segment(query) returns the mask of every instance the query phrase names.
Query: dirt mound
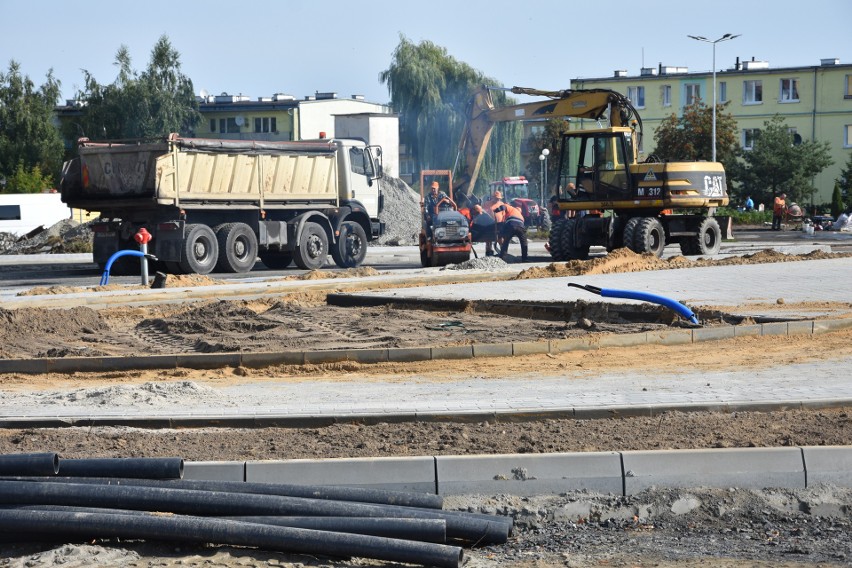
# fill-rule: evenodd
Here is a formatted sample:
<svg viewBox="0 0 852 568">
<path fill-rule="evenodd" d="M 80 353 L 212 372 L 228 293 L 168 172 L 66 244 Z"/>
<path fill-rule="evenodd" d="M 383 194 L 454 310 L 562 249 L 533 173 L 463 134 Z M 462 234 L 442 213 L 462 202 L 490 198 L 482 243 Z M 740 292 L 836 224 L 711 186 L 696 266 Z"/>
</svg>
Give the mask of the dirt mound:
<svg viewBox="0 0 852 568">
<path fill-rule="evenodd" d="M 370 267 L 363 266 L 356 268 L 352 268 L 341 271 L 334 272 L 321 270 L 314 270 L 298 276 L 285 277 L 284 280 L 314 280 L 362 277 L 379 275 L 381 273 Z"/>
<path fill-rule="evenodd" d="M 101 338 L 109 332 L 109 326 L 96 311 L 85 307 L 78 307 L 64 310 L 49 310 L 34 308 L 24 308 L 12 310 L 0 309 L 0 357 L 7 358 L 20 357 L 26 352 L 40 356 L 69 356 L 83 354 L 86 345 L 81 345 L 79 349 L 72 346 L 63 347 L 63 343 L 69 339 L 76 341 L 82 337 Z"/>
<path fill-rule="evenodd" d="M 544 267 L 533 267 L 523 271 L 516 276 L 516 280 L 525 279 L 619 273 L 715 266 L 729 266 L 842 258 L 852 256 L 847 253 L 829 253 L 821 251 L 813 251 L 806 254 L 790 255 L 770 249 L 765 249 L 752 254 L 721 259 L 701 258 L 692 260 L 680 255 L 664 259 L 658 258 L 650 253 L 638 254 L 626 248 L 613 250 L 605 256 L 586 260 L 573 260 L 563 263 L 553 263 Z"/>
<path fill-rule="evenodd" d="M 384 200 L 384 206 L 379 215 L 379 220 L 385 223 L 385 233 L 374 242 L 378 245 L 390 245 L 401 246 L 417 244 L 421 226 L 420 196 L 409 187 L 405 182 L 398 178 L 386 176 L 378 181 Z"/>
</svg>

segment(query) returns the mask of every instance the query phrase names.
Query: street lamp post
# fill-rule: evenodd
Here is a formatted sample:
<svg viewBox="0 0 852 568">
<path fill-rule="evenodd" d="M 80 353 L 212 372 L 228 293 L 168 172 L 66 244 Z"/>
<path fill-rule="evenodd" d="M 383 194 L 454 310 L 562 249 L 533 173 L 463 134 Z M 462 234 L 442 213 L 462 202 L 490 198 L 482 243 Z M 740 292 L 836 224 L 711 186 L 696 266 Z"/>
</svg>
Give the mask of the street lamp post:
<svg viewBox="0 0 852 568">
<path fill-rule="evenodd" d="M 688 35 L 689 38 L 712 44 L 713 61 L 712 70 L 713 95 L 712 108 L 712 161 L 716 162 L 716 116 L 717 112 L 716 105 L 716 73 L 715 54 L 716 44 L 720 42 L 734 39 L 742 34 L 733 34 L 727 33 L 715 40 L 710 40 L 702 36 L 698 36 Z"/>
<path fill-rule="evenodd" d="M 542 151 L 539 157 L 540 162 L 541 166 L 541 174 L 540 181 L 541 179 L 540 190 L 540 202 L 543 206 L 544 202 L 544 191 L 547 185 L 547 158 L 550 152 L 549 149 L 545 148 Z"/>
</svg>

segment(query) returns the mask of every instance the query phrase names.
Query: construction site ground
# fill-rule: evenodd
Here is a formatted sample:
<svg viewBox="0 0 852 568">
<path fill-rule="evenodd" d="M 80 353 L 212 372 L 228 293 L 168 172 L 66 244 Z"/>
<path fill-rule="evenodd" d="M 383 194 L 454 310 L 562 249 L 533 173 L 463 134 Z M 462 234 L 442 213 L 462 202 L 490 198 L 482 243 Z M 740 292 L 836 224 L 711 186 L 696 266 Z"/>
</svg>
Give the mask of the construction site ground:
<svg viewBox="0 0 852 568">
<path fill-rule="evenodd" d="M 290 277 L 289 292 L 256 293 L 257 282 L 244 283 L 248 298 L 217 298 L 215 279 L 173 280 L 174 292 L 192 301 L 147 303 L 129 283 L 129 301 L 94 307 L 76 299 L 117 292 L 54 286 L 4 302 L 0 354 L 4 359 L 86 356 L 404 347 L 547 340 L 686 328 L 664 310 L 637 306 L 622 312 L 613 303 L 566 286 L 566 278 L 585 284 L 671 293 L 700 313 L 706 325 L 852 317 L 852 298 L 848 294 L 852 259 L 819 250 L 785 257 L 772 251 L 705 261 L 644 258 L 618 251 L 583 262 L 501 267 L 492 262 L 458 272 L 460 281 L 479 270 L 485 283 L 429 283 L 439 269 L 418 269 L 407 288 L 375 268 L 343 276 Z M 512 397 L 543 401 L 559 397 L 624 396 L 623 401 L 705 394 L 717 401 L 746 399 L 771 401 L 795 390 L 795 400 L 848 394 L 852 331 L 848 329 L 817 335 L 755 336 L 684 345 L 637 346 L 510 357 L 368 364 L 349 362 L 255 368 L 178 369 L 35 375 L 17 373 L 0 376 L 0 407 L 4 416 L 41 414 L 178 412 L 190 407 L 200 412 L 263 405 L 294 413 L 311 405 L 331 415 L 393 398 L 417 408 L 479 400 L 497 406 Z M 66 457 L 132 457 L 177 456 L 196 461 L 355 457 L 852 445 L 851 409 L 843 404 L 812 408 L 780 404 L 774 412 L 669 412 L 653 417 L 618 416 L 594 420 L 569 419 L 411 422 L 366 424 L 355 421 L 310 428 L 213 428 L 153 430 L 129 427 L 10 428 L 0 431 L 0 453 L 55 451 Z M 809 489 L 653 489 L 631 497 L 577 493 L 547 496 L 473 495 L 447 498 L 446 507 L 513 515 L 517 532 L 507 545 L 466 550 L 468 567 L 633 566 L 843 566 L 852 561 L 852 489 L 820 485 Z M 139 542 L 96 542 L 84 544 L 0 544 L 0 566 L 389 566 L 360 559 L 316 558 L 233 548 L 162 545 Z M 582 316 L 532 319 L 504 308 L 496 315 L 486 303 L 532 293 L 535 301 L 573 305 Z M 324 303 L 326 292 L 372 293 L 386 297 L 424 299 L 404 306 L 330 307 Z M 434 300 L 450 296 L 470 302 L 466 307 L 441 310 Z M 76 301 L 77 307 L 44 307 L 51 297 Z M 306 282 L 317 286 L 298 292 Z"/>
</svg>

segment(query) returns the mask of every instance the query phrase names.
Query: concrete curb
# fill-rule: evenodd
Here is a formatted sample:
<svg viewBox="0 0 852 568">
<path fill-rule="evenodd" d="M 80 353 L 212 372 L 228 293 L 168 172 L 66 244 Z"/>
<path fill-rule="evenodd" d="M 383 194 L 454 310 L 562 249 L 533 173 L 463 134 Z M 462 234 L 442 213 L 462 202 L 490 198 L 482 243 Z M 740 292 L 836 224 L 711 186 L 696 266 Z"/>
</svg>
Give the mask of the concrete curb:
<svg viewBox="0 0 852 568">
<path fill-rule="evenodd" d="M 479 357 L 501 357 L 548 353 L 554 354 L 580 350 L 643 345 L 678 345 L 748 336 L 816 335 L 852 327 L 852 318 L 845 319 L 809 320 L 650 332 L 627 334 L 602 334 L 581 338 L 493 344 L 474 344 L 438 347 L 359 349 L 243 353 L 184 354 L 125 357 L 78 357 L 31 359 L 0 359 L 0 373 L 39 374 L 50 372 L 72 373 L 77 372 L 102 372 L 110 370 L 142 370 L 183 368 L 198 369 L 209 369 L 244 366 L 254 368 L 277 365 L 325 364 L 351 361 L 365 364 L 435 360 L 469 359 Z"/>
<path fill-rule="evenodd" d="M 852 487 L 852 446 L 826 447 L 746 448 L 699 450 L 666 450 L 662 451 L 450 456 L 418 456 L 410 457 L 228 462 L 185 462 L 184 478 L 325 485 L 341 485 L 427 492 L 441 495 L 482 494 L 542 495 L 578 491 L 631 495 L 651 487 L 776 488 L 807 488 L 819 483 L 829 483 L 844 487 Z"/>
</svg>

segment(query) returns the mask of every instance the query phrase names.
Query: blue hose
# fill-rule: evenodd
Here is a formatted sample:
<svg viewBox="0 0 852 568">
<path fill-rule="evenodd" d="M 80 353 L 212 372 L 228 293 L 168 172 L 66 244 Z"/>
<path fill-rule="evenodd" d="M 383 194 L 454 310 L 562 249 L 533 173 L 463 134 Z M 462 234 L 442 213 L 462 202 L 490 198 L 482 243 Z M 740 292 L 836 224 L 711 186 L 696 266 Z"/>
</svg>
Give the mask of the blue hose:
<svg viewBox="0 0 852 568">
<path fill-rule="evenodd" d="M 119 250 L 110 257 L 107 262 L 99 284 L 99 285 L 104 286 L 108 284 L 110 271 L 114 261 L 123 256 L 145 257 L 151 260 L 156 260 L 156 257 L 152 255 L 143 253 L 137 250 Z"/>
<path fill-rule="evenodd" d="M 654 303 L 662 305 L 672 310 L 692 323 L 698 325 L 699 321 L 696 315 L 686 306 L 677 301 L 667 297 L 651 293 L 637 291 L 600 288 L 570 283 L 567 286 L 577 287 L 604 297 L 608 297 L 630 299 Z"/>
</svg>

